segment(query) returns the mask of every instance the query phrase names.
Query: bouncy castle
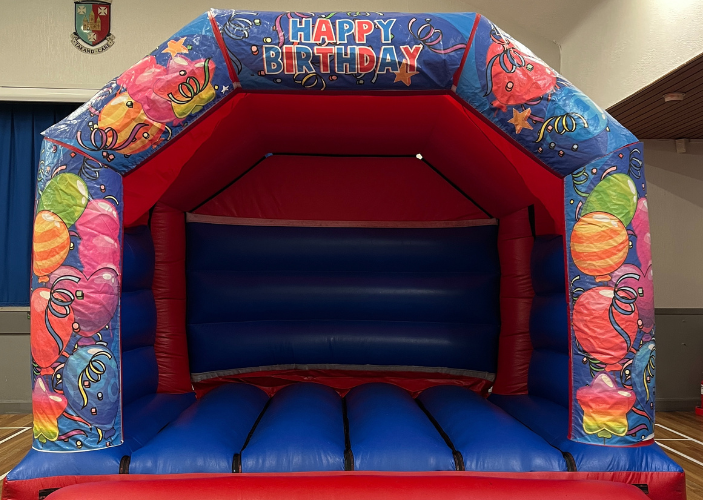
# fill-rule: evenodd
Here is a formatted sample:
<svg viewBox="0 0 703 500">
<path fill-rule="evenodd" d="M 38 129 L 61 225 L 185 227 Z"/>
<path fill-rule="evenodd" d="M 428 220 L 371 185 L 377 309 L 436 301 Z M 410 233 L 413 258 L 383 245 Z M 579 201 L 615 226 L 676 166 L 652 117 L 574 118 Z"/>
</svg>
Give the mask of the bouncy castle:
<svg viewBox="0 0 703 500">
<path fill-rule="evenodd" d="M 91 100 L 46 132 L 37 178 L 31 285 L 31 358 L 34 448 L 3 481 L 3 500 L 50 498 L 169 498 L 218 490 L 223 498 L 311 498 L 358 498 L 375 492 L 378 498 L 620 498 L 685 499 L 684 473 L 654 442 L 656 354 L 651 250 L 642 144 L 588 97 L 488 19 L 475 13 L 263 12 L 212 10 L 193 21 L 99 91 Z"/>
</svg>

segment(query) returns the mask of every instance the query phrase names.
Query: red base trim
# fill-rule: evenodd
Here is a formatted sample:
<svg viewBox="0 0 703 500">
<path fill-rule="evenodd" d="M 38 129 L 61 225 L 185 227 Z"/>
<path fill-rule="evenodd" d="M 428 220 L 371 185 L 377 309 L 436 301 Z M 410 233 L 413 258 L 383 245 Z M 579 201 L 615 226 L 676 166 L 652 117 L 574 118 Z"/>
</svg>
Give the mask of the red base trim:
<svg viewBox="0 0 703 500">
<path fill-rule="evenodd" d="M 553 498 L 567 498 L 571 500 L 584 500 L 617 498 L 621 500 L 686 500 L 684 473 L 656 472 L 609 472 L 585 473 L 571 472 L 493 473 L 457 472 L 407 473 L 367 472 L 330 473 L 246 474 L 184 474 L 175 476 L 159 475 L 66 476 L 19 481 L 4 481 L 2 500 L 37 500 L 40 490 L 62 488 L 50 496 L 51 500 L 70 500 L 92 498 L 104 500 L 171 500 L 175 498 L 187 498 L 191 500 L 271 500 L 283 498 L 290 500 L 305 500 L 326 499 L 348 500 L 360 498 L 398 500 L 438 498 L 445 500 L 501 500 L 507 498 L 519 498 L 523 500 L 543 500 Z M 625 484 L 647 485 L 649 492 L 646 496 L 639 489 Z"/>
<path fill-rule="evenodd" d="M 703 416 L 703 408 L 701 407 L 696 407 L 695 410 L 696 415 Z"/>
<path fill-rule="evenodd" d="M 468 388 L 485 396 L 492 382 L 479 378 L 438 373 L 420 373 L 412 371 L 404 372 L 391 372 L 364 370 L 344 370 L 326 369 L 324 370 L 277 370 L 252 372 L 207 379 L 193 384 L 198 398 L 220 385 L 230 383 L 247 383 L 258 387 L 265 391 L 269 396 L 273 396 L 277 391 L 286 386 L 297 382 L 312 381 L 328 386 L 336 390 L 343 396 L 351 389 L 359 385 L 371 382 L 383 382 L 399 386 L 412 393 L 413 397 L 428 388 L 440 385 L 457 385 Z"/>
</svg>

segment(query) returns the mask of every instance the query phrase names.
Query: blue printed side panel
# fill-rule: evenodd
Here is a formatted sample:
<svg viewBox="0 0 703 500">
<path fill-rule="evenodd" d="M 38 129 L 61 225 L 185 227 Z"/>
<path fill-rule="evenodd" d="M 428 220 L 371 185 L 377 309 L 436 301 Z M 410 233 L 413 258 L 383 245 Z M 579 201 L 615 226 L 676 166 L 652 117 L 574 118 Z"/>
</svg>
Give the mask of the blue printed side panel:
<svg viewBox="0 0 703 500">
<path fill-rule="evenodd" d="M 655 335 L 651 245 L 641 142 L 590 163 L 565 178 L 565 207 L 568 277 L 571 289 L 572 365 L 572 439 L 580 442 L 611 445 L 630 445 L 653 436 L 655 404 Z"/>
<path fill-rule="evenodd" d="M 366 12 L 332 12 L 324 13 L 225 11 L 212 11 L 243 89 L 298 90 L 351 90 L 362 91 L 385 90 L 448 90 L 459 67 L 476 15 L 472 13 L 460 14 L 417 14 Z"/>
<path fill-rule="evenodd" d="M 119 174 L 102 164 L 45 140 L 38 172 L 33 242 L 31 296 L 31 341 L 34 432 L 33 448 L 46 451 L 85 451 L 120 445 L 122 441 L 120 374 L 119 292 L 121 268 L 122 180 Z"/>
<path fill-rule="evenodd" d="M 456 89 L 457 95 L 487 118 L 514 140 L 560 175 L 566 175 L 589 162 L 636 141 L 634 136 L 584 94 L 521 44 L 482 16 L 479 23 Z"/>
<path fill-rule="evenodd" d="M 126 173 L 170 141 L 233 90 L 234 86 L 230 78 L 225 60 L 214 33 L 208 14 L 203 14 L 117 78 L 110 82 L 89 101 L 65 119 L 45 131 L 46 136 L 76 148 L 122 173 Z"/>
</svg>

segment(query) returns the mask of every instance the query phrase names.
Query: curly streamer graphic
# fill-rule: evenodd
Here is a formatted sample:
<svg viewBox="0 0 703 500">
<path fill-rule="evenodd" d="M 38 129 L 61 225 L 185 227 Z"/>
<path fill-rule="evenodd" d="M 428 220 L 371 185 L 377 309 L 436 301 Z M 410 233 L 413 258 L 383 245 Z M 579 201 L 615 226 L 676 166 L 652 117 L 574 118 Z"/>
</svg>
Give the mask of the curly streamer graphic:
<svg viewBox="0 0 703 500">
<path fill-rule="evenodd" d="M 354 12 L 350 11 L 343 13 L 350 17 L 356 17 L 363 16 L 368 17 L 372 14 L 375 14 L 379 16 L 383 16 L 385 14 L 381 12 L 368 12 L 358 11 Z M 326 15 L 320 14 L 319 18 L 329 19 L 335 15 L 340 13 L 338 12 L 332 12 Z"/>
<path fill-rule="evenodd" d="M 318 90 L 325 90 L 326 86 L 326 82 L 322 76 L 316 73 L 298 73 L 294 75 L 294 82 L 299 84 L 308 89 L 317 89 L 318 84 L 322 85 Z"/>
<path fill-rule="evenodd" d="M 639 179 L 641 178 L 641 172 L 643 164 L 642 160 L 634 154 L 641 154 L 641 150 L 634 148 L 630 151 L 629 158 L 628 174 L 632 177 Z"/>
<path fill-rule="evenodd" d="M 580 356 L 582 356 L 582 363 L 589 366 L 590 377 L 594 377 L 600 372 L 605 371 L 606 365 L 600 361 L 595 358 L 584 349 L 577 340 L 576 342 L 577 350 Z"/>
<path fill-rule="evenodd" d="M 579 124 L 577 118 L 581 121 L 585 129 L 589 127 L 586 119 L 581 115 L 577 113 L 566 113 L 565 115 L 553 116 L 545 120 L 538 134 L 538 136 L 535 142 L 541 142 L 543 139 L 546 132 L 555 131 L 558 135 L 563 135 L 568 132 L 575 132 Z"/>
<path fill-rule="evenodd" d="M 150 127 L 147 123 L 138 123 L 133 128 L 129 136 L 120 144 L 118 144 L 118 132 L 111 127 L 106 127 L 104 130 L 96 126 L 92 129 L 90 136 L 90 145 L 84 144 L 81 131 L 77 131 L 77 142 L 86 150 L 95 152 L 111 150 L 116 151 L 120 151 L 126 148 L 133 142 L 134 142 L 142 129 Z"/>
<path fill-rule="evenodd" d="M 628 278 L 637 280 L 641 279 L 639 275 L 634 273 L 626 273 L 621 276 L 616 283 L 612 303 L 608 313 L 611 325 L 616 332 L 621 335 L 626 344 L 628 351 L 632 346 L 631 340 L 629 335 L 617 322 L 614 316 L 614 310 L 625 316 L 634 314 L 636 309 L 635 305 L 638 295 L 634 288 L 627 286 L 620 286 L 619 283 Z"/>
<path fill-rule="evenodd" d="M 179 97 L 175 97 L 171 91 L 167 94 L 169 98 L 173 103 L 182 105 L 187 104 L 191 101 L 205 89 L 209 85 L 211 76 L 209 64 L 212 58 L 208 58 L 204 60 L 203 72 L 204 70 L 204 81 L 202 84 L 195 76 L 189 76 L 185 81 L 178 84 L 177 88 L 180 95 Z"/>
<path fill-rule="evenodd" d="M 655 371 L 656 367 L 655 362 L 654 349 L 652 349 L 649 358 L 647 365 L 642 375 L 642 381 L 646 391 L 646 399 L 648 402 L 651 398 L 649 386 L 648 381 L 655 377 Z"/>
<path fill-rule="evenodd" d="M 580 275 L 576 275 L 571 281 L 571 293 L 572 303 L 575 303 L 578 298 L 585 290 L 584 288 L 580 287 L 575 287 L 575 282 L 581 279 Z"/>
<path fill-rule="evenodd" d="M 574 191 L 579 195 L 586 198 L 589 194 L 581 190 L 581 186 L 587 183 L 589 179 L 589 176 L 587 172 L 585 167 L 580 168 L 572 173 L 572 182 Z"/>
<path fill-rule="evenodd" d="M 56 343 L 60 353 L 65 348 L 64 344 L 59 334 L 54 329 L 50 321 L 49 314 L 61 319 L 66 318 L 71 312 L 71 305 L 75 299 L 74 294 L 65 288 L 56 288 L 61 281 L 70 281 L 77 283 L 81 280 L 74 276 L 65 275 L 57 279 L 52 286 L 50 292 L 48 305 L 45 311 L 44 317 L 45 321 L 45 327 Z"/>
<path fill-rule="evenodd" d="M 417 19 L 414 17 L 408 22 L 408 29 L 415 39 L 416 39 L 425 47 L 431 51 L 438 54 L 448 54 L 465 48 L 467 44 L 457 44 L 446 48 L 442 48 L 443 33 L 440 29 L 436 29 L 431 23 L 431 19 L 426 19 L 425 24 L 421 25 L 415 32 L 413 26 Z M 440 47 L 434 47 L 438 45 Z"/>
<path fill-rule="evenodd" d="M 244 17 L 236 17 L 239 15 L 257 15 L 257 13 L 249 12 L 235 12 L 230 17 L 223 27 L 222 30 L 223 34 L 233 40 L 238 41 L 248 38 L 250 30 L 254 24 L 254 22 Z M 236 68 L 238 75 L 242 70 L 242 63 L 233 51 L 227 45 L 227 49 L 230 59 Z"/>
<path fill-rule="evenodd" d="M 632 384 L 631 373 L 633 361 L 632 359 L 628 359 L 626 363 L 624 363 L 622 368 L 620 372 L 620 377 L 621 385 L 625 388 L 631 390 L 632 388 Z"/>
<path fill-rule="evenodd" d="M 512 43 L 501 31 L 497 26 L 493 25 L 490 36 L 493 42 L 502 46 L 502 52 L 494 56 L 487 62 L 486 73 L 487 90 L 483 97 L 487 97 L 492 91 L 493 86 L 492 71 L 494 65 L 497 61 L 505 73 L 511 74 L 520 68 L 526 67 L 528 63 L 518 49 L 512 45 Z"/>
<path fill-rule="evenodd" d="M 81 165 L 79 171 L 79 175 L 85 179 L 90 180 L 97 180 L 99 177 L 99 172 L 103 166 L 98 162 L 91 158 L 84 157 Z"/>
<path fill-rule="evenodd" d="M 103 375 L 106 371 L 106 366 L 102 361 L 96 358 L 104 356 L 108 359 L 112 359 L 112 355 L 107 351 L 100 351 L 91 357 L 84 371 L 78 376 L 78 386 L 83 402 L 83 409 L 88 405 L 88 398 L 84 388 L 84 382 L 96 383 L 100 381 Z"/>
<path fill-rule="evenodd" d="M 87 436 L 87 433 L 84 431 L 79 429 L 75 429 L 68 432 L 57 437 L 57 440 L 62 440 L 60 441 L 68 442 L 69 438 L 78 435 Z"/>
</svg>

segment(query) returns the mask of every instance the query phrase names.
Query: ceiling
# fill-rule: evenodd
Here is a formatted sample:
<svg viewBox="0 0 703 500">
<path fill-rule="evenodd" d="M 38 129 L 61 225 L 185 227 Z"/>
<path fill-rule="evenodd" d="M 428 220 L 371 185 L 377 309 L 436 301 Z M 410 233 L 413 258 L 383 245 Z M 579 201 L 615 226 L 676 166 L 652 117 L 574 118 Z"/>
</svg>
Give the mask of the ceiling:
<svg viewBox="0 0 703 500">
<path fill-rule="evenodd" d="M 608 110 L 619 122 L 630 130 L 640 139 L 703 139 L 703 53 L 658 80 L 611 107 Z M 664 102 L 664 94 L 679 92 L 686 93 L 683 101 Z"/>
</svg>

